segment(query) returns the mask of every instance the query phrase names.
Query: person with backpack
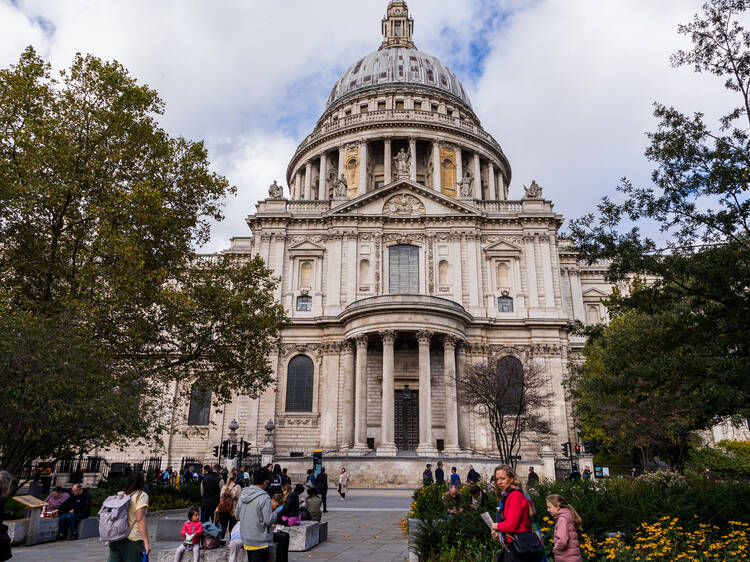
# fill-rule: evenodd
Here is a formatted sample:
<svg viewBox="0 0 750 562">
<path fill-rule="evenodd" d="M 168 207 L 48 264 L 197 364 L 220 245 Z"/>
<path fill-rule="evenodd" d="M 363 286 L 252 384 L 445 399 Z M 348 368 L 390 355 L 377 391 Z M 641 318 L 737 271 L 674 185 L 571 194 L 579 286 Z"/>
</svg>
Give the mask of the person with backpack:
<svg viewBox="0 0 750 562">
<path fill-rule="evenodd" d="M 253 474 L 253 484 L 243 489 L 234 516 L 239 520 L 240 534 L 244 548 L 247 552 L 248 562 L 267 562 L 269 558 L 270 548 L 273 544 L 273 526 L 282 506 L 273 508 L 271 498 L 266 491 L 269 483 L 269 472 L 264 468 L 257 468 Z"/>
<path fill-rule="evenodd" d="M 199 520 L 199 512 L 198 508 L 191 508 L 188 512 L 188 519 L 184 524 L 180 532 L 184 540 L 177 549 L 175 555 L 174 562 L 180 562 L 184 552 L 188 551 L 192 551 L 194 562 L 198 562 L 200 557 L 200 539 L 203 532 L 202 524 Z"/>
<path fill-rule="evenodd" d="M 146 484 L 143 472 L 136 470 L 129 474 L 124 489 L 116 494 L 105 499 L 99 512 L 99 531 L 100 539 L 109 542 L 109 554 L 107 562 L 142 562 L 143 555 L 151 552 L 146 523 L 146 514 L 148 509 L 149 497 L 145 490 Z"/>
<path fill-rule="evenodd" d="M 219 525 L 222 527 L 222 536 L 226 536 L 226 531 L 234 526 L 235 522 L 234 515 L 235 510 L 242 491 L 242 489 L 235 481 L 235 473 L 230 473 L 226 484 L 222 488 L 219 503 L 216 512 Z"/>
</svg>

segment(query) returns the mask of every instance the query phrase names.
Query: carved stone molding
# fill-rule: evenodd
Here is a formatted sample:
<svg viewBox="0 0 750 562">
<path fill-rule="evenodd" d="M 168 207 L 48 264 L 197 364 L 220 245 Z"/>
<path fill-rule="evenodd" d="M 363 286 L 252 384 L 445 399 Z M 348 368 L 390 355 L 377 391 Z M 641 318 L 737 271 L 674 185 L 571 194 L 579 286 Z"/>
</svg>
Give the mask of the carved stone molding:
<svg viewBox="0 0 750 562">
<path fill-rule="evenodd" d="M 351 339 L 347 339 L 342 343 L 341 347 L 341 351 L 345 353 L 354 353 L 355 349 L 355 343 Z"/>
<path fill-rule="evenodd" d="M 391 242 L 396 242 L 404 244 L 409 244 L 422 243 L 425 238 L 423 234 L 417 233 L 387 233 L 383 235 L 383 239 L 386 243 Z"/>
<path fill-rule="evenodd" d="M 395 341 L 396 337 L 396 332 L 392 330 L 387 330 L 379 332 L 379 334 L 384 344 L 388 344 L 393 345 Z"/>
<path fill-rule="evenodd" d="M 313 427 L 318 425 L 319 415 L 317 414 L 299 414 L 287 413 L 287 414 L 278 414 L 278 423 L 279 427 L 297 427 L 302 426 Z"/>
<path fill-rule="evenodd" d="M 356 345 L 358 349 L 361 348 L 366 348 L 368 344 L 368 338 L 367 334 L 360 334 L 356 336 Z"/>
<path fill-rule="evenodd" d="M 443 345 L 446 350 L 451 349 L 455 349 L 460 339 L 453 335 L 448 334 L 443 337 Z"/>
<path fill-rule="evenodd" d="M 322 350 L 321 344 L 317 343 L 285 343 L 280 346 L 282 355 L 287 356 L 296 353 L 319 354 Z"/>
<path fill-rule="evenodd" d="M 398 194 L 388 200 L 384 205 L 383 210 L 383 214 L 390 215 L 423 215 L 426 211 L 423 203 L 417 198 L 411 195 L 401 193 L 403 194 Z"/>
<path fill-rule="evenodd" d="M 419 345 L 429 345 L 432 337 L 432 333 L 428 331 L 419 331 L 416 335 Z"/>
</svg>

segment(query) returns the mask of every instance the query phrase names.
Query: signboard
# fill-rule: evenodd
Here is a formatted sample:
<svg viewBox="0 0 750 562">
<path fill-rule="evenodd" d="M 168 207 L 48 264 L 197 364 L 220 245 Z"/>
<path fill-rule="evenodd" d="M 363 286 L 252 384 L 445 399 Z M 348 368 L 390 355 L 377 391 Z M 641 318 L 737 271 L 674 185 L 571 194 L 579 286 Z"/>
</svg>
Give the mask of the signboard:
<svg viewBox="0 0 750 562">
<path fill-rule="evenodd" d="M 314 476 L 317 478 L 321 471 L 322 465 L 322 457 L 323 451 L 319 449 L 313 450 L 313 466 Z"/>
<path fill-rule="evenodd" d="M 30 509 L 41 508 L 48 505 L 48 503 L 43 501 L 40 499 L 30 495 L 26 495 L 22 496 L 15 496 L 11 498 L 20 503 L 26 507 Z"/>
</svg>

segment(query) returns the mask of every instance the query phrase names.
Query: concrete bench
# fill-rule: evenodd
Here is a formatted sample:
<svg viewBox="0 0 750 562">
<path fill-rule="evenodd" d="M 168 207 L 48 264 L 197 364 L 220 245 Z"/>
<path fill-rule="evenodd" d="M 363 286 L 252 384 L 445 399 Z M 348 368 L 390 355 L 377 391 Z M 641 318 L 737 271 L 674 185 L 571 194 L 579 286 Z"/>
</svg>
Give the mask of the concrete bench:
<svg viewBox="0 0 750 562">
<path fill-rule="evenodd" d="M 327 539 L 327 522 L 320 523 L 315 521 L 302 521 L 299 526 L 289 527 L 282 529 L 290 535 L 289 552 L 297 552 L 306 551 Z"/>
<path fill-rule="evenodd" d="M 201 549 L 199 561 L 203 562 L 228 562 L 229 558 L 229 549 L 224 546 L 219 548 L 205 551 Z M 155 559 L 158 562 L 173 562 L 176 550 L 179 544 L 176 544 L 174 548 L 169 550 L 161 550 L 154 557 L 152 553 L 151 559 Z M 181 562 L 193 562 L 193 557 L 192 552 L 183 552 Z M 276 552 L 275 547 L 271 547 L 269 562 L 275 562 L 276 558 Z M 243 548 L 240 557 L 237 558 L 238 562 L 244 562 L 247 558 Z"/>
<path fill-rule="evenodd" d="M 59 518 L 39 518 L 35 543 L 51 542 L 57 540 L 57 534 L 59 526 Z M 8 526 L 8 533 L 11 539 L 11 543 L 15 545 L 25 541 L 27 537 L 29 524 L 29 518 L 5 522 Z M 86 539 L 99 536 L 98 529 L 99 521 L 98 517 L 89 517 L 78 522 L 78 529 L 79 539 Z"/>
</svg>

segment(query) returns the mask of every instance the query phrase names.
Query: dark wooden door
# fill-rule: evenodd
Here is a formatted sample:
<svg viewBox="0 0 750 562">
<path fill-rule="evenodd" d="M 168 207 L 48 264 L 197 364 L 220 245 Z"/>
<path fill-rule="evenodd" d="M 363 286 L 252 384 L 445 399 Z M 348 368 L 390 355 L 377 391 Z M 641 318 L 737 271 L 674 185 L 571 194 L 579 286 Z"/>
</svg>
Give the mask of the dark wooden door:
<svg viewBox="0 0 750 562">
<path fill-rule="evenodd" d="M 419 406 L 418 391 L 410 391 L 410 397 L 404 400 L 404 394 L 402 390 L 395 390 L 395 442 L 399 451 L 415 451 L 419 442 Z"/>
</svg>

